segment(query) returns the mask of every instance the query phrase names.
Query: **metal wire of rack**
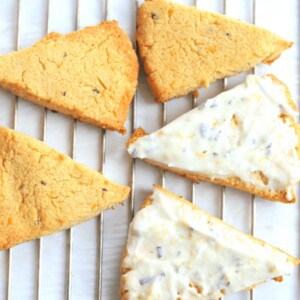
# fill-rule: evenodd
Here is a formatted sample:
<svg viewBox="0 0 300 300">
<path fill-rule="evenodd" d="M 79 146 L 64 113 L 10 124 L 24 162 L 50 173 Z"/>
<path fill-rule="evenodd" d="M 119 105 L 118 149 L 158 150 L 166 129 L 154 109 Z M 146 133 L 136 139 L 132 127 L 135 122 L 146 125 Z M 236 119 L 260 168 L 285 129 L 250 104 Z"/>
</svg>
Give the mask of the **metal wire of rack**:
<svg viewBox="0 0 300 300">
<path fill-rule="evenodd" d="M 129 217 L 130 223 L 134 216 L 135 212 L 135 204 L 134 200 L 135 194 L 135 158 L 132 158 L 131 165 L 131 178 L 130 182 L 131 188 L 130 201 L 129 210 L 130 208 Z M 137 105 L 138 93 L 138 89 L 137 89 L 134 96 L 132 101 L 131 114 L 131 133 L 135 133 L 133 132 L 137 129 L 136 126 L 136 117 Z M 138 0 L 134 0 L 134 6 L 133 4 L 134 9 L 133 16 L 134 31 L 137 31 L 136 30 L 137 14 L 138 4 L 139 6 Z M 133 46 L 136 52 L 137 50 L 136 32 L 134 32 L 134 35 Z"/>
<path fill-rule="evenodd" d="M 43 241 L 41 237 L 39 240 L 38 238 L 38 260 L 37 269 L 38 267 L 37 274 L 37 300 L 41 300 L 41 283 L 42 263 L 42 257 L 43 245 Z M 47 141 L 47 119 L 48 109 L 44 107 L 43 118 L 42 138 L 43 143 Z M 47 8 L 46 27 L 46 34 L 50 33 L 49 32 L 50 9 L 50 1 L 52 0 L 47 0 Z"/>
<path fill-rule="evenodd" d="M 250 232 L 253 237 L 255 233 L 255 212 L 256 208 L 255 203 L 255 195 L 251 195 L 251 225 Z M 252 22 L 255 26 L 256 22 L 256 0 L 252 0 Z M 254 289 L 251 289 L 250 292 L 250 300 L 254 300 L 255 296 L 254 295 Z M 252 74 L 256 74 L 256 70 L 255 66 L 252 70 Z"/>
<path fill-rule="evenodd" d="M 13 249 L 8 249 L 7 252 L 7 286 L 6 290 L 7 296 L 7 300 L 10 300 L 11 290 L 11 277 L 12 261 Z M 16 17 L 17 22 L 16 41 L 15 50 L 19 50 L 20 46 L 20 22 L 21 8 L 20 1 L 22 0 L 18 0 L 17 5 L 17 19 Z M 19 102 L 17 96 L 13 96 L 14 98 L 14 106 L 12 119 L 13 121 L 12 128 L 17 131 L 18 117 L 18 106 Z"/>
<path fill-rule="evenodd" d="M 72 261 L 73 239 L 73 232 L 72 228 L 68 230 L 68 256 L 66 270 L 66 299 L 72 299 Z M 98 294 L 97 299 L 102 300 L 102 266 L 103 244 L 103 213 L 99 217 L 98 270 Z M 42 259 L 42 237 L 38 240 L 37 289 L 37 300 L 41 299 L 41 281 Z M 131 187 L 132 189 L 130 199 L 130 220 L 132 220 L 134 213 L 135 172 L 135 158 L 132 159 L 131 176 Z M 106 131 L 102 129 L 101 142 L 101 163 L 100 170 L 103 174 L 105 170 Z M 10 300 L 11 267 L 12 261 L 12 249 L 8 251 L 7 289 L 7 300 Z M 136 108 L 138 95 L 136 91 L 132 105 L 131 132 L 134 132 L 136 125 Z M 71 157 L 76 160 L 76 144 L 77 120 L 74 119 L 73 127 L 72 144 Z M 20 22 L 20 16 L 21 0 L 18 0 L 17 17 L 17 27 L 16 50 L 19 50 L 20 38 L 19 34 Z M 254 235 L 255 221 L 255 198 L 252 194 L 251 199 L 251 234 Z M 221 218 L 224 219 L 225 211 L 226 188 L 222 186 L 222 195 L 220 209 Z M 18 97 L 15 96 L 13 123 L 13 129 L 17 129 L 18 115 Z M 46 142 L 47 134 L 47 109 L 44 109 L 42 141 Z M 76 15 L 74 25 L 74 30 L 78 30 L 79 26 L 80 0 L 76 0 Z M 162 103 L 162 126 L 165 126 L 167 121 L 167 103 Z M 49 25 L 51 0 L 47 0 L 47 9 L 46 32 L 48 35 L 49 31 Z M 108 20 L 108 0 L 104 0 L 104 4 L 105 20 Z M 192 98 L 192 108 L 196 107 L 197 103 L 197 98 L 193 93 Z M 255 24 L 255 18 L 256 0 L 253 0 L 253 24 Z M 195 200 L 195 183 L 192 183 L 192 204 Z M 165 172 L 161 171 L 161 183 L 163 187 L 165 184 Z M 227 6 L 227 1 L 223 0 L 223 13 L 226 14 Z M 222 83 L 223 90 L 225 90 L 227 86 L 227 80 L 223 78 Z M 250 299 L 254 300 L 254 294 L 252 289 L 250 292 Z M 134 16 L 136 16 L 138 4 L 137 0 L 134 9 L 135 9 Z M 137 49 L 136 45 L 136 41 L 134 41 L 134 48 Z M 195 7 L 199 1 L 195 0 Z M 255 68 L 251 71 L 255 74 Z"/>
<path fill-rule="evenodd" d="M 102 300 L 102 274 L 103 268 L 102 264 L 103 248 L 103 231 L 104 225 L 103 218 L 103 214 L 99 215 L 98 224 L 98 276 L 97 299 Z M 66 285 L 65 289 L 66 293 L 65 298 L 69 300 L 72 299 L 72 263 L 73 241 L 73 231 L 69 228 L 68 235 L 68 243 L 67 248 L 68 256 L 66 268 Z M 41 300 L 41 275 L 43 264 L 42 260 L 43 244 L 43 240 L 41 237 L 38 241 L 37 283 L 36 281 L 37 291 L 37 299 Z M 131 192 L 129 210 L 130 210 L 129 221 L 131 221 L 135 212 L 135 205 L 134 201 L 135 193 L 135 160 L 133 157 L 131 165 Z M 6 299 L 11 300 L 11 270 L 13 262 L 13 249 L 7 250 L 7 272 Z M 101 159 L 100 172 L 105 173 L 106 142 L 106 131 L 101 129 L 101 151 L 100 155 Z M 21 4 L 22 0 L 17 0 L 17 28 L 16 35 L 15 50 L 19 50 L 20 46 L 20 36 Z M 132 100 L 131 115 L 131 133 L 136 129 L 136 114 L 137 110 L 138 90 Z M 255 235 L 255 221 L 256 213 L 255 196 L 251 194 L 251 234 Z M 14 107 L 12 119 L 12 128 L 17 130 L 18 124 L 18 97 L 14 95 Z M 74 120 L 73 128 L 71 156 L 74 160 L 76 157 L 76 147 L 77 121 Z M 220 218 L 225 219 L 226 188 L 222 186 L 222 191 L 220 205 Z M 46 142 L 47 140 L 47 114 L 48 110 L 44 109 L 42 133 L 41 139 Z M 76 15 L 74 25 L 75 30 L 79 28 L 80 0 L 76 0 Z M 47 8 L 46 33 L 49 33 L 49 29 L 51 9 L 51 0 L 47 0 Z M 162 103 L 162 126 L 165 126 L 167 121 L 167 103 Z M 108 21 L 109 0 L 103 0 L 104 10 L 104 19 Z M 252 0 L 252 23 L 256 24 L 256 0 Z M 191 197 L 193 204 L 195 201 L 195 183 L 191 183 Z M 134 18 L 133 22 L 136 23 L 136 15 L 139 1 L 135 0 L 134 11 Z M 197 103 L 197 97 L 192 94 L 192 108 L 196 107 Z M 163 170 L 161 173 L 161 185 L 165 186 L 165 174 Z M 222 89 L 226 91 L 227 85 L 227 79 L 222 79 Z M 227 10 L 227 1 L 223 0 L 223 13 L 226 14 Z M 254 290 L 250 290 L 250 299 L 255 300 Z M 134 48 L 137 49 L 136 41 L 134 39 Z M 251 73 L 255 74 L 255 68 L 253 68 Z M 194 5 L 197 6 L 198 1 L 195 0 Z"/>
<path fill-rule="evenodd" d="M 224 186 L 222 186 L 221 202 L 220 205 L 220 217 L 223 221 L 225 218 L 225 211 L 226 193 L 226 187 Z M 227 79 L 225 78 L 223 79 L 222 80 L 222 91 L 225 91 L 227 88 Z M 227 13 L 227 0 L 223 0 L 223 14 L 226 15 Z M 254 1 L 256 0 L 252 0 Z"/>
</svg>

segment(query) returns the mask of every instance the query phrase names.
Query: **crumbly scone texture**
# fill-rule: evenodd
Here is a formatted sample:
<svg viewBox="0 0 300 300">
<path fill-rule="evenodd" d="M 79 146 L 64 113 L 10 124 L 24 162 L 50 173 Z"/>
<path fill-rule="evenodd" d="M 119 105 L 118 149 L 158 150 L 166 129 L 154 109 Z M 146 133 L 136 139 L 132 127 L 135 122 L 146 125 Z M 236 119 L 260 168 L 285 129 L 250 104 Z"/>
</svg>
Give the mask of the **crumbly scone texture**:
<svg viewBox="0 0 300 300">
<path fill-rule="evenodd" d="M 164 170 L 172 172 L 183 176 L 195 182 L 205 181 L 225 186 L 227 186 L 242 190 L 261 197 L 268 200 L 291 204 L 296 202 L 296 196 L 293 190 L 292 196 L 292 200 L 288 200 L 286 191 L 270 190 L 264 190 L 260 189 L 254 185 L 243 182 L 240 178 L 236 177 L 228 177 L 227 179 L 219 178 L 212 178 L 205 175 L 176 168 L 167 166 L 167 165 L 145 158 L 144 161 L 148 163 Z M 292 100 L 291 95 L 287 86 L 273 75 L 271 74 L 266 75 L 270 77 L 275 81 L 280 84 L 284 86 L 287 101 L 294 110 L 297 111 L 297 107 L 294 101 Z M 126 145 L 127 148 L 133 143 L 140 138 L 148 134 L 142 128 L 138 128 L 131 136 Z M 295 130 L 298 140 L 297 152 L 300 160 L 300 124 L 296 123 L 295 119 L 291 117 L 288 117 L 290 121 L 292 126 Z M 284 119 L 287 118 L 286 116 L 278 116 Z"/>
<path fill-rule="evenodd" d="M 120 294 L 122 300 L 131 300 L 128 295 L 128 292 L 126 288 L 127 284 L 126 283 L 126 273 L 130 271 L 130 269 L 126 268 L 124 264 L 124 261 L 127 254 L 126 248 L 125 248 L 122 259 L 121 266 L 121 273 Z M 155 188 L 158 189 L 168 196 L 173 198 L 175 202 L 176 201 L 182 202 L 186 205 L 190 206 L 195 211 L 199 210 L 203 211 L 200 208 L 193 204 L 189 201 L 165 189 L 160 186 L 155 185 Z M 267 245 L 265 241 L 256 238 L 251 235 L 244 234 L 239 230 L 228 224 L 223 222 L 223 221 L 216 217 L 207 213 L 210 217 L 213 223 L 221 223 L 225 224 L 228 229 L 231 230 L 237 231 L 245 235 L 256 243 L 263 245 Z M 275 250 L 273 251 L 279 251 L 283 253 L 287 256 L 288 261 L 292 262 L 296 266 L 300 264 L 300 260 L 292 256 L 286 252 L 276 247 L 267 244 Z M 142 205 L 142 209 L 147 206 L 152 204 L 152 193 L 146 199 Z M 279 282 L 283 281 L 283 277 L 279 276 L 272 279 Z M 253 286 L 249 289 L 253 288 L 259 284 Z"/>
<path fill-rule="evenodd" d="M 21 97 L 48 108 L 71 116 L 77 119 L 96 125 L 100 127 L 125 133 L 126 130 L 124 126 L 131 101 L 136 90 L 138 73 L 138 63 L 136 54 L 128 37 L 115 21 L 101 22 L 98 26 L 87 27 L 82 30 L 63 35 L 56 33 L 51 33 L 38 42 L 32 47 L 0 57 L 0 86 L 5 89 Z"/>
<path fill-rule="evenodd" d="M 293 43 L 285 41 L 281 37 L 266 30 L 250 24 L 232 19 L 220 14 L 198 10 L 194 7 L 190 7 L 162 0 L 147 0 L 138 10 L 138 22 L 137 39 L 140 51 L 148 81 L 156 100 L 162 102 L 185 95 L 201 87 L 206 87 L 218 79 L 231 76 L 248 70 L 260 63 L 270 64 L 280 56 L 281 52 L 291 47 Z"/>
<path fill-rule="evenodd" d="M 114 183 L 107 179 L 101 174 L 73 161 L 73 160 L 51 148 L 39 141 L 10 129 L 0 127 L 0 250 L 9 248 L 20 243 L 46 235 L 52 234 L 71 227 L 98 215 L 104 210 L 113 207 L 127 199 L 131 188 Z"/>
</svg>

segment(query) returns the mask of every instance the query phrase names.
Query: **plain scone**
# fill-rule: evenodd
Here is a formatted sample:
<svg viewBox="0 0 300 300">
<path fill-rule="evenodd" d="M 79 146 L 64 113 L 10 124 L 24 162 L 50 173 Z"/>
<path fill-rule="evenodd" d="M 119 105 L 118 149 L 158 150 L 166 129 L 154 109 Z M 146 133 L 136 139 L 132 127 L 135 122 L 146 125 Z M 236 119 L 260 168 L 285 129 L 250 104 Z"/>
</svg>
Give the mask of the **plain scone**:
<svg viewBox="0 0 300 300">
<path fill-rule="evenodd" d="M 125 201 L 129 194 L 131 188 L 114 183 L 107 179 L 101 174 L 73 161 L 68 157 L 54 150 L 42 142 L 7 128 L 0 127 L 0 246 L 0 250 L 9 248 L 23 242 L 62 231 L 99 215 L 101 212 Z"/>
<path fill-rule="evenodd" d="M 132 98 L 136 90 L 138 71 L 138 63 L 136 54 L 128 37 L 115 21 L 101 22 L 98 26 L 87 27 L 82 30 L 63 35 L 56 33 L 51 33 L 38 42 L 32 47 L 6 55 L 0 57 L 0 86 L 18 96 L 51 109 L 106 129 L 115 130 L 123 133 L 127 132 L 124 125 Z"/>
<path fill-rule="evenodd" d="M 231 187 L 242 190 L 272 201 L 278 201 L 284 203 L 295 203 L 296 197 L 294 187 L 291 193 L 291 199 L 288 199 L 286 190 L 261 189 L 259 186 L 242 180 L 237 176 L 222 177 L 210 177 L 208 174 L 190 171 L 184 168 L 180 168 L 173 166 L 167 166 L 166 160 L 162 161 L 157 161 L 146 156 L 141 158 L 146 162 L 167 171 L 179 174 L 195 182 L 204 181 Z M 282 119 L 283 123 L 289 122 L 289 127 L 294 130 L 296 140 L 295 141 L 296 145 L 295 150 L 298 160 L 298 165 L 300 161 L 300 125 L 296 122 L 294 117 L 285 115 L 279 115 L 278 118 Z M 295 114 L 298 112 L 297 108 L 291 97 L 290 93 L 287 86 L 273 75 L 272 74 L 261 77 L 264 78 L 264 77 L 271 80 L 274 85 L 281 87 L 282 91 L 283 91 L 286 103 Z M 142 128 L 138 128 L 131 136 L 126 145 L 127 149 L 133 144 L 141 138 L 148 135 Z M 263 173 L 259 172 L 254 176 L 258 176 L 258 181 L 264 181 L 265 177 Z M 246 118 L 252 118 L 249 114 Z M 224 99 L 218 99 L 218 101 L 222 101 Z M 154 149 L 158 145 L 153 145 Z M 168 148 L 164 150 L 168 153 Z M 243 124 L 243 119 L 240 123 Z M 176 120 L 172 122 L 176 122 Z M 200 134 L 200 127 L 199 132 Z"/>
<path fill-rule="evenodd" d="M 205 212 L 195 205 L 179 196 L 159 186 L 154 186 L 154 192 L 146 200 L 141 209 L 135 216 L 130 226 L 128 239 L 121 265 L 121 283 L 120 292 L 122 300 L 145 299 L 197 299 L 207 300 L 218 299 L 225 295 L 252 288 L 270 279 L 281 282 L 284 274 L 289 274 L 292 268 L 300 263 L 298 259 L 275 247 L 240 231 L 217 218 Z"/>
<path fill-rule="evenodd" d="M 291 47 L 293 43 L 286 41 L 277 35 L 266 30 L 241 21 L 232 19 L 220 14 L 200 10 L 194 7 L 190 7 L 161 0 L 148 0 L 138 9 L 138 22 L 137 39 L 140 51 L 148 81 L 157 102 L 164 102 L 187 94 L 201 87 L 207 87 L 218 79 L 228 77 L 248 70 L 260 63 L 270 64 L 280 56 L 281 52 Z"/>
</svg>

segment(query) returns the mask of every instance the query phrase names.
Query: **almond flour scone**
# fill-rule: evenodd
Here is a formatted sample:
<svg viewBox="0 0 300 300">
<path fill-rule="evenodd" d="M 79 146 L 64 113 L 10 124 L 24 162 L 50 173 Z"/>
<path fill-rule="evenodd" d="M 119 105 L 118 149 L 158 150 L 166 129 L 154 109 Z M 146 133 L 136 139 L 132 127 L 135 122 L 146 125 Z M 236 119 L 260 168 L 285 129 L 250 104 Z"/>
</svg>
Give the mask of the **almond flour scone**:
<svg viewBox="0 0 300 300">
<path fill-rule="evenodd" d="M 73 161 L 68 157 L 52 149 L 42 142 L 7 128 L 0 127 L 0 250 L 9 248 L 20 243 L 46 235 L 53 234 L 71 227 L 88 220 L 100 214 L 103 210 L 111 208 L 127 199 L 130 188 L 115 183 L 107 179 L 101 174 Z"/>
<path fill-rule="evenodd" d="M 172 300 L 176 299 L 187 300 L 216 300 L 222 296 L 250 288 L 271 279 L 282 281 L 282 276 L 290 274 L 293 267 L 299 264 L 299 260 L 280 250 L 262 241 L 245 234 L 203 211 L 186 200 L 160 187 L 155 187 L 154 192 L 146 201 L 143 208 L 136 214 L 130 226 L 128 239 L 122 263 L 121 290 L 121 300 L 151 299 Z"/>
<path fill-rule="evenodd" d="M 248 70 L 260 63 L 270 64 L 280 56 L 281 52 L 291 47 L 292 43 L 286 41 L 280 37 L 266 30 L 250 24 L 232 19 L 220 14 L 200 10 L 196 8 L 173 3 L 163 0 L 148 0 L 138 9 L 138 24 L 137 39 L 141 56 L 149 84 L 157 101 L 162 102 L 185 95 L 201 87 L 206 87 L 218 79 L 231 76 Z"/>
<path fill-rule="evenodd" d="M 142 159 L 149 163 L 166 170 L 180 174 L 194 181 L 203 180 L 243 190 L 270 200 L 291 203 L 296 201 L 294 187 L 300 179 L 300 128 L 294 118 L 298 113 L 295 105 L 286 86 L 272 75 L 262 76 L 249 75 L 244 83 L 207 101 L 202 105 L 190 111 L 154 133 L 148 135 L 141 129 L 135 132 L 127 144 L 128 152 L 134 157 Z"/>
<path fill-rule="evenodd" d="M 0 86 L 5 89 L 17 95 L 35 103 L 71 116 L 77 119 L 105 128 L 118 131 L 123 133 L 126 131 L 124 126 L 131 101 L 137 85 L 138 65 L 136 54 L 128 37 L 118 25 L 117 21 L 110 21 L 65 35 L 51 33 L 31 47 L 11 54 L 0 57 Z"/>
</svg>

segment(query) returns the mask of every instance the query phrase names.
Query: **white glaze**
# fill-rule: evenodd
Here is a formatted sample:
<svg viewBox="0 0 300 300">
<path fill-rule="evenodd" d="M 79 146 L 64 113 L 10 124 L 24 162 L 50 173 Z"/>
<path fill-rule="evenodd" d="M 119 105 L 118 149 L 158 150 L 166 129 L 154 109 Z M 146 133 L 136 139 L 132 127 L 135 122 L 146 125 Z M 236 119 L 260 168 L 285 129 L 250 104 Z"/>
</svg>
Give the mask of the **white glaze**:
<svg viewBox="0 0 300 300">
<path fill-rule="evenodd" d="M 239 178 L 246 183 L 253 184 L 258 188 L 263 190 L 282 191 L 287 192 L 287 199 L 291 200 L 293 187 L 300 179 L 300 162 L 296 150 L 298 139 L 294 129 L 290 125 L 289 119 L 285 124 L 278 116 L 283 114 L 294 118 L 297 114 L 287 101 L 283 85 L 276 83 L 267 76 L 263 77 L 249 75 L 244 83 L 209 100 L 199 107 L 194 109 L 178 118 L 163 128 L 149 135 L 139 139 L 127 149 L 132 156 L 142 159 L 146 158 L 167 165 L 167 166 L 208 176 L 212 178 L 220 178 L 224 179 L 234 176 Z M 251 174 L 258 171 L 262 172 L 268 179 L 268 184 L 264 183 Z M 233 124 L 233 116 L 238 120 L 238 125 Z"/>
<path fill-rule="evenodd" d="M 130 225 L 128 240 L 126 249 L 127 254 L 123 262 L 123 267 L 131 269 L 125 276 L 125 288 L 128 292 L 128 299 L 133 300 L 139 299 L 144 300 L 175 300 L 179 298 L 183 300 L 190 300 L 197 299 L 208 300 L 217 299 L 222 296 L 222 292 L 226 294 L 243 290 L 253 285 L 290 272 L 293 264 L 287 261 L 287 255 L 271 246 L 258 243 L 251 238 L 230 227 L 220 220 L 213 218 L 202 210 L 193 208 L 187 203 L 179 200 L 161 190 L 156 188 L 152 197 L 153 202 L 138 212 Z M 190 285 L 201 286 L 202 295 L 198 294 L 196 288 Z"/>
</svg>

